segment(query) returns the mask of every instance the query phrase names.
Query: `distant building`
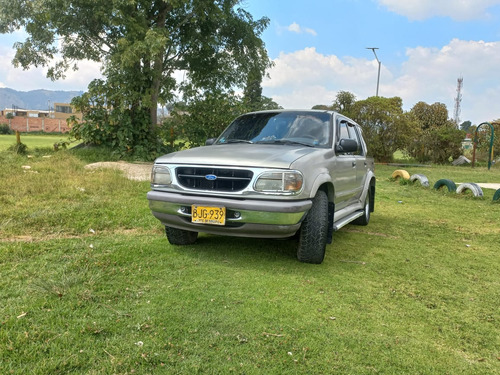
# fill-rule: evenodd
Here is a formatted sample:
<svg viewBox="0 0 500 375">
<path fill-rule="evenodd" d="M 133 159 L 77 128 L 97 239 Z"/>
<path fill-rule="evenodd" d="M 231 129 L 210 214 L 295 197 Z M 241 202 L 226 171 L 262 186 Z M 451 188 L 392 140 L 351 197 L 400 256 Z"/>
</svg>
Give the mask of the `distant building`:
<svg viewBox="0 0 500 375">
<path fill-rule="evenodd" d="M 4 108 L 6 109 L 0 111 L 0 116 L 5 116 L 10 113 L 14 116 L 21 117 L 42 118 L 46 118 L 50 117 L 49 115 L 49 111 L 43 110 L 30 110 L 18 108 Z"/>
<path fill-rule="evenodd" d="M 51 117 L 55 118 L 56 119 L 63 119 L 65 120 L 70 117 L 74 115 L 77 119 L 82 120 L 82 115 L 80 112 L 76 112 L 74 108 L 71 104 L 67 103 L 54 103 L 54 111 Z"/>
<path fill-rule="evenodd" d="M 74 114 L 79 120 L 82 120 L 82 114 L 75 111 L 71 104 L 65 103 L 54 103 L 54 107 L 49 110 L 34 110 L 22 109 L 17 107 L 13 108 L 7 108 L 0 111 L 0 116 L 5 116 L 10 113 L 16 117 L 44 118 L 52 118 L 61 120 L 65 120 Z"/>
</svg>

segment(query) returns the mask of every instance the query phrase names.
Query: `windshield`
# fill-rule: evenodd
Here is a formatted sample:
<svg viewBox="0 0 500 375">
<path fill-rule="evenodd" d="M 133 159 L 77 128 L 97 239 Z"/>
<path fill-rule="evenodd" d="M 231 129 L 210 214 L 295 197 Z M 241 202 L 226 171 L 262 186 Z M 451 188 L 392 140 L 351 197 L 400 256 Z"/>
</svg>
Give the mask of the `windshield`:
<svg viewBox="0 0 500 375">
<path fill-rule="evenodd" d="M 236 143 L 285 144 L 299 144 L 312 147 L 329 147 L 331 137 L 330 114 L 319 112 L 297 111 L 288 111 L 286 112 L 271 112 L 255 113 L 244 115 L 236 119 L 220 136 L 215 143 L 217 144 Z"/>
</svg>

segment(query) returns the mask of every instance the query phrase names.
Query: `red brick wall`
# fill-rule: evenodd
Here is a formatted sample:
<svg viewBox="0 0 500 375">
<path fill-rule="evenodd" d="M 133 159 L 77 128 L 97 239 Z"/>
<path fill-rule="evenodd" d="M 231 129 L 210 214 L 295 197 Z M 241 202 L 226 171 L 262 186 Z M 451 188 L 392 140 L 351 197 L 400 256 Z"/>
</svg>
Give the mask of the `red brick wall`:
<svg viewBox="0 0 500 375">
<path fill-rule="evenodd" d="M 0 116 L 0 123 L 10 124 L 8 125 L 13 131 L 28 132 L 45 132 L 49 133 L 56 132 L 60 132 L 64 133 L 70 130 L 65 120 L 46 118 L 22 117 L 15 117 L 9 120 L 3 116 Z"/>
</svg>

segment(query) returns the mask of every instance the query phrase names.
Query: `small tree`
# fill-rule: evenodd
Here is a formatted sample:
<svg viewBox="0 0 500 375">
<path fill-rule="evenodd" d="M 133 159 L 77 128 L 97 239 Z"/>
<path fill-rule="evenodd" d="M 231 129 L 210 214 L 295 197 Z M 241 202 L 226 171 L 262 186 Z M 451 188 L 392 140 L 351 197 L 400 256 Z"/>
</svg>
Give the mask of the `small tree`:
<svg viewBox="0 0 500 375">
<path fill-rule="evenodd" d="M 445 105 L 441 103 L 435 103 L 431 105 L 423 102 L 419 102 L 410 110 L 410 114 L 415 118 L 418 129 L 418 136 L 410 140 L 406 146 L 406 151 L 420 162 L 447 163 L 450 158 L 456 158 L 462 154 L 462 142 L 465 136 L 465 132 L 457 128 L 455 123 L 448 119 L 448 112 Z"/>
</svg>

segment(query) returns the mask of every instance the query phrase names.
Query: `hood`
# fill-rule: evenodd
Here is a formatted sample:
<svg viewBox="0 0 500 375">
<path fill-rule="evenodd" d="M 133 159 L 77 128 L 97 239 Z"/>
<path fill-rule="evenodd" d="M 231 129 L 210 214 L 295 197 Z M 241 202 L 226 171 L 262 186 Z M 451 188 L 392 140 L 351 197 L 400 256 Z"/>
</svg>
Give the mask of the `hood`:
<svg viewBox="0 0 500 375">
<path fill-rule="evenodd" d="M 303 156 L 318 152 L 324 152 L 324 149 L 300 146 L 282 145 L 233 143 L 229 144 L 205 146 L 195 148 L 167 154 L 157 159 L 154 163 L 167 164 L 217 165 L 244 167 L 280 168 L 285 169 L 289 168 L 292 163 Z"/>
</svg>

